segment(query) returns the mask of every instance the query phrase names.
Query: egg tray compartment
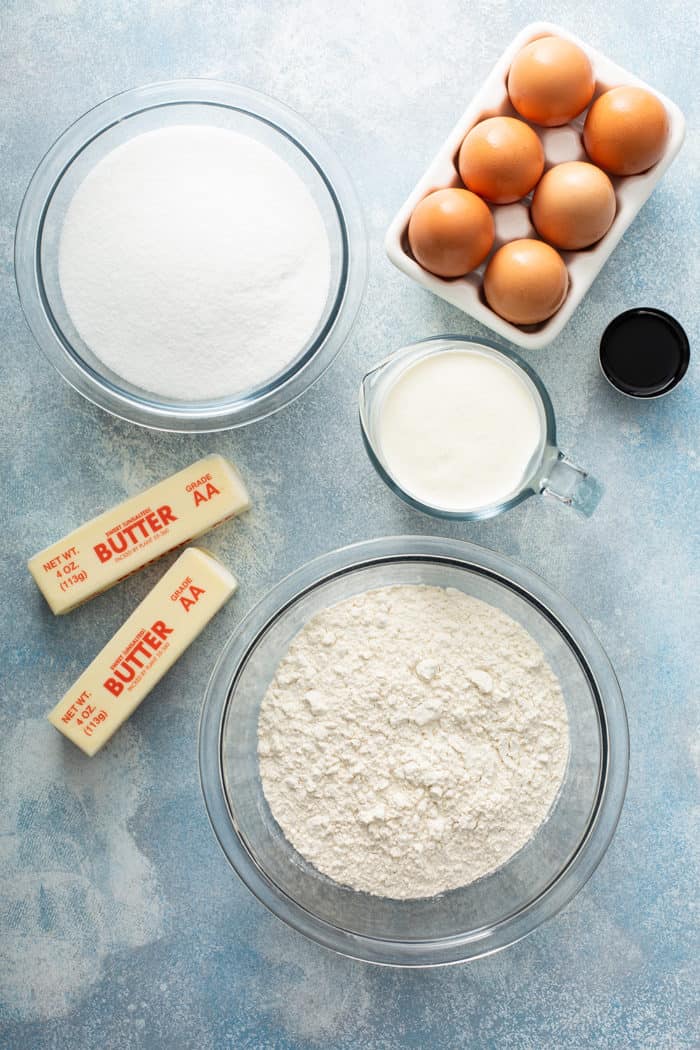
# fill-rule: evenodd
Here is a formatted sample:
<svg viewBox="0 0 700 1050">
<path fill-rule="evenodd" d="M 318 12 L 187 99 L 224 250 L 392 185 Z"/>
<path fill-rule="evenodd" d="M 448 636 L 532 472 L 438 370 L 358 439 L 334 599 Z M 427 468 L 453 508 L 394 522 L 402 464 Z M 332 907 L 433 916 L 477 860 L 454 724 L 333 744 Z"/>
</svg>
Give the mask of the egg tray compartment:
<svg viewBox="0 0 700 1050">
<path fill-rule="evenodd" d="M 531 23 L 516 36 L 500 58 L 428 168 L 394 218 L 386 234 L 385 248 L 390 261 L 410 278 L 517 345 L 534 349 L 547 345 L 562 331 L 623 235 L 681 148 L 685 133 L 685 118 L 675 103 L 566 30 L 550 22 Z M 659 161 L 644 174 L 622 177 L 610 176 L 617 201 L 616 215 L 608 232 L 594 246 L 578 251 L 559 251 L 569 272 L 569 286 L 565 302 L 551 318 L 535 326 L 516 326 L 498 316 L 487 304 L 482 288 L 483 274 L 493 252 L 509 241 L 524 237 L 540 239 L 528 216 L 531 195 L 511 205 L 488 205 L 494 217 L 495 235 L 493 250 L 482 265 L 464 277 L 443 280 L 423 269 L 415 260 L 408 245 L 407 226 L 415 205 L 433 190 L 464 186 L 458 174 L 457 159 L 462 141 L 469 130 L 485 118 L 504 115 L 522 119 L 510 103 L 506 86 L 509 69 L 517 53 L 532 40 L 554 34 L 574 42 L 587 54 L 592 64 L 596 83 L 594 99 L 616 85 L 637 85 L 657 96 L 668 110 L 669 133 L 665 152 Z M 570 123 L 552 129 L 529 124 L 542 140 L 545 156 L 545 171 L 561 162 L 588 159 L 580 138 L 587 110 Z"/>
</svg>

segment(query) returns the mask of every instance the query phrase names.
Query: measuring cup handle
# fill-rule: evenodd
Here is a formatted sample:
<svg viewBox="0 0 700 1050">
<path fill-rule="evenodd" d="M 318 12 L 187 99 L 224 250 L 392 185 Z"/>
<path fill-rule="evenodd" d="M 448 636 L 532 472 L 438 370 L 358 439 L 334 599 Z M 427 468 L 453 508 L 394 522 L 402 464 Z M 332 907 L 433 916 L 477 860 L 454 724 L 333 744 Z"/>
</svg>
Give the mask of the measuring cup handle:
<svg viewBox="0 0 700 1050">
<path fill-rule="evenodd" d="M 540 485 L 540 493 L 551 496 L 587 517 L 593 513 L 601 499 L 603 492 L 603 486 L 586 471 L 571 462 L 564 453 L 558 451 L 555 459 L 552 460 L 547 476 L 542 478 Z"/>
</svg>

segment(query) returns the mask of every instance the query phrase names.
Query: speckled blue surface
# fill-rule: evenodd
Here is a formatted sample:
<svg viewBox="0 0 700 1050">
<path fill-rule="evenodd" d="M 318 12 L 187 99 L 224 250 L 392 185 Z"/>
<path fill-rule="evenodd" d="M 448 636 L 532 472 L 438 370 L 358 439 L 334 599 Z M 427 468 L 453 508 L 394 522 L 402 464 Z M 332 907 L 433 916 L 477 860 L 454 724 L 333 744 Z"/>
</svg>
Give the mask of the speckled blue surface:
<svg viewBox="0 0 700 1050">
<path fill-rule="evenodd" d="M 0 707 L 0 1045 L 3 1050 L 336 1048 L 469 1047 L 678 1050 L 700 1045 L 698 1022 L 697 835 L 698 529 L 698 369 L 695 361 L 681 389 L 654 404 L 640 404 L 616 395 L 599 375 L 595 346 L 608 320 L 626 306 L 653 304 L 677 315 L 698 347 L 698 10 L 683 0 L 654 3 L 557 0 L 543 8 L 505 0 L 240 2 L 211 0 L 7 0 L 1 6 L 0 318 L 3 346 L 2 701 Z M 616 838 L 595 877 L 562 914 L 512 949 L 467 966 L 429 972 L 384 971 L 336 957 L 301 939 L 264 911 L 230 871 L 208 827 L 198 785 L 195 736 L 203 689 L 221 643 L 259 595 L 309 557 L 354 540 L 404 531 L 462 536 L 509 554 L 542 574 L 573 601 L 594 626 L 618 671 L 628 706 L 633 751 L 628 797 Z M 209 438 L 152 434 L 112 419 L 73 394 L 44 363 L 22 319 L 11 272 L 13 229 L 23 189 L 46 147 L 76 115 L 120 89 L 188 74 L 234 80 L 279 96 L 314 124 L 344 159 L 363 203 L 371 246 L 370 282 L 357 324 L 339 360 L 315 388 L 285 412 L 242 432 Z M 492 63 L 517 30 L 539 16 L 560 22 L 674 98 L 689 119 L 689 136 L 683 151 L 557 342 L 527 356 L 545 378 L 558 413 L 561 445 L 604 480 L 607 496 L 590 522 L 544 500 L 531 500 L 501 519 L 467 527 L 432 521 L 408 509 L 384 488 L 364 456 L 356 423 L 355 391 L 364 368 L 407 341 L 445 331 L 484 335 L 486 331 L 392 270 L 380 247 L 386 224 Z M 53 618 L 24 569 L 25 558 L 100 508 L 161 478 L 212 449 L 232 455 L 250 481 L 255 507 L 245 519 L 212 535 L 209 545 L 241 576 L 241 591 L 104 753 L 90 762 L 54 733 L 44 715 L 163 571 L 156 565 L 67 617 Z"/>
</svg>

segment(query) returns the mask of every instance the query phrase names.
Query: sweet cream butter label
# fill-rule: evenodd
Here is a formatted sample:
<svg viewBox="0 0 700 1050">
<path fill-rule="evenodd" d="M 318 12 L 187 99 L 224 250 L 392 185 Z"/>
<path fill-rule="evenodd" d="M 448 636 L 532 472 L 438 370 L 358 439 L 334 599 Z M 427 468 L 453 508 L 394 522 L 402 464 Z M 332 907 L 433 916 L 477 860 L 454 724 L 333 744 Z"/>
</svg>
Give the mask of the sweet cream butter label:
<svg viewBox="0 0 700 1050">
<path fill-rule="evenodd" d="M 107 589 L 153 560 L 203 534 L 222 522 L 246 510 L 250 505 L 247 490 L 236 468 L 221 455 L 211 455 L 82 525 L 67 537 L 53 544 L 30 559 L 28 568 L 54 613 L 63 614 Z"/>
<path fill-rule="evenodd" d="M 166 573 L 48 716 L 53 725 L 88 755 L 94 755 L 136 708 L 237 588 L 237 580 L 216 558 L 195 547 L 186 550 Z"/>
</svg>

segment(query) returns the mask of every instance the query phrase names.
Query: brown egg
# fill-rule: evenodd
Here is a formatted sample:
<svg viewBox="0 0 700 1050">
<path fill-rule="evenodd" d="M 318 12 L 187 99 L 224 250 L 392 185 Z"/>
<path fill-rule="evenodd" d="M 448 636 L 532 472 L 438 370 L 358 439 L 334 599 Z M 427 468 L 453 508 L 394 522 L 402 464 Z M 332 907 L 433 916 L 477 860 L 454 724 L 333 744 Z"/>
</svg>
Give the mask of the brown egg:
<svg viewBox="0 0 700 1050">
<path fill-rule="evenodd" d="M 458 165 L 461 178 L 468 188 L 489 201 L 500 204 L 512 203 L 526 195 L 536 185 L 544 169 L 544 153 L 541 141 L 531 127 L 516 118 L 499 116 L 480 121 L 465 137 L 459 152 Z"/>
<path fill-rule="evenodd" d="M 603 93 L 591 106 L 584 125 L 583 140 L 586 151 L 595 164 L 616 175 L 632 175 L 644 172 L 657 162 L 663 154 L 669 130 L 668 114 L 663 104 L 654 94 L 636 86 L 620 86 Z"/>
<path fill-rule="evenodd" d="M 484 293 L 489 306 L 500 316 L 514 324 L 529 325 L 541 322 L 553 315 L 563 303 L 568 289 L 568 272 L 560 255 L 549 245 L 535 239 L 520 239 L 505 244 L 491 258 L 484 277 Z"/>
<path fill-rule="evenodd" d="M 433 192 L 418 203 L 411 216 L 408 228 L 408 240 L 414 256 L 422 267 L 440 277 L 449 278 L 465 275 L 479 265 L 491 250 L 494 238 L 494 224 L 492 215 L 484 201 L 470 191 L 459 188 L 447 188 Z"/>
<path fill-rule="evenodd" d="M 608 231 L 616 212 L 616 199 L 611 181 L 601 169 L 589 163 L 573 161 L 556 165 L 547 172 L 540 181 L 533 197 L 530 213 L 533 224 L 542 238 L 560 249 L 575 250 L 584 248 L 598 241 Z"/>
<path fill-rule="evenodd" d="M 574 43 L 556 36 L 545 36 L 533 41 L 518 52 L 509 71 L 507 89 L 512 103 L 517 112 L 528 120 L 547 127 L 563 125 L 581 113 L 591 101 L 596 86 L 590 61 L 584 51 Z"/>
</svg>

